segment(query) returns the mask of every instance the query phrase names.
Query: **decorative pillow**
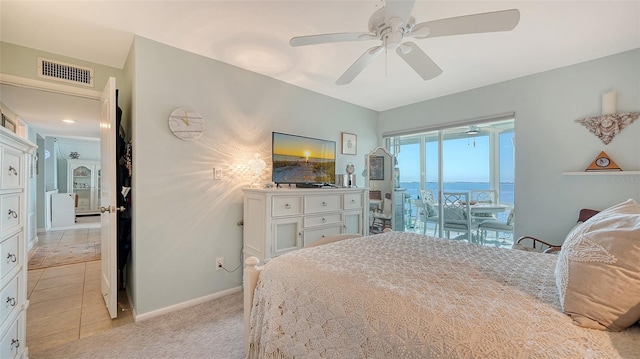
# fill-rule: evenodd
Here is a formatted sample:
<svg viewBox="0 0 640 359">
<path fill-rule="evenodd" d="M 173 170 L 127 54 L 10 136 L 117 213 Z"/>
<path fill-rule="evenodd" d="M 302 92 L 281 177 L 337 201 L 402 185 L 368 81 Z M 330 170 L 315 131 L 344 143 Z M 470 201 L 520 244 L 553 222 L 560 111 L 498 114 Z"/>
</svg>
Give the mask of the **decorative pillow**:
<svg viewBox="0 0 640 359">
<path fill-rule="evenodd" d="M 567 236 L 559 255 L 555 271 L 556 283 L 563 311 L 571 317 L 576 325 L 594 329 L 617 331 L 623 330 L 640 319 L 640 206 L 633 198 L 611 207 L 594 216 L 582 224 L 575 227 Z"/>
<path fill-rule="evenodd" d="M 446 221 L 453 221 L 457 220 L 461 221 L 465 221 L 466 217 L 466 212 L 464 208 L 460 207 L 445 207 L 443 210 L 443 215 Z"/>
</svg>

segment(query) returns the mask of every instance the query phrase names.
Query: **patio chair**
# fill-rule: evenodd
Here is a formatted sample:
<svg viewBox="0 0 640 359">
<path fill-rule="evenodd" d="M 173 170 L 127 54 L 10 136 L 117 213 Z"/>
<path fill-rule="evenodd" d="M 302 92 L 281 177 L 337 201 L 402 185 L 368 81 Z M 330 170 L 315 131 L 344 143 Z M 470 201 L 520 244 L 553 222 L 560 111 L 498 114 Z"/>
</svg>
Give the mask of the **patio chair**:
<svg viewBox="0 0 640 359">
<path fill-rule="evenodd" d="M 435 199 L 432 190 L 420 190 L 420 199 L 423 205 L 422 211 L 422 215 L 424 222 L 423 230 L 423 234 L 426 234 L 427 223 L 435 223 L 434 236 L 436 235 L 438 229 L 439 223 L 439 218 L 438 211 Z"/>
<path fill-rule="evenodd" d="M 446 238 L 450 238 L 450 231 L 466 233 L 455 238 L 456 239 L 466 239 L 470 242 L 476 242 L 477 237 L 475 239 L 472 233 L 478 229 L 478 223 L 472 221 L 470 213 L 469 192 L 444 192 L 440 204 L 442 206 L 443 220 L 443 229 L 446 235 Z"/>
<path fill-rule="evenodd" d="M 485 220 L 480 223 L 478 227 L 478 231 L 480 235 L 480 239 L 483 244 L 486 242 L 487 236 L 487 231 L 491 231 L 496 233 L 496 245 L 507 243 L 505 242 L 497 242 L 499 233 L 509 233 L 513 234 L 513 230 L 515 221 L 515 208 L 511 208 L 508 216 L 506 222 L 501 221 L 496 219 L 491 219 Z"/>
<path fill-rule="evenodd" d="M 495 204 L 498 202 L 498 192 L 495 190 L 470 190 L 470 197 L 472 204 L 476 203 Z M 496 215 L 491 213 L 475 213 L 471 215 L 473 221 L 480 222 L 491 219 L 496 220 Z"/>
<path fill-rule="evenodd" d="M 475 201 L 478 203 L 488 203 L 493 204 L 497 203 L 497 198 L 498 198 L 496 190 L 472 190 L 471 189 L 470 194 L 471 201 Z"/>
</svg>

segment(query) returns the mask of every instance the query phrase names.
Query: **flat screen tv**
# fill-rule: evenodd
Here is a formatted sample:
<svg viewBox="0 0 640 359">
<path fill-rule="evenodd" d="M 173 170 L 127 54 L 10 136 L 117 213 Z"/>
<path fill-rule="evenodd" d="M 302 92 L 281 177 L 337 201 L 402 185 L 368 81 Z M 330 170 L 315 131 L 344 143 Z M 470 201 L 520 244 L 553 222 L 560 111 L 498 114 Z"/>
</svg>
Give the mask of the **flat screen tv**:
<svg viewBox="0 0 640 359">
<path fill-rule="evenodd" d="M 273 165 L 272 176 L 272 181 L 277 184 L 294 184 L 307 185 L 322 184 L 326 183 L 331 184 L 335 182 L 336 148 L 336 142 L 332 141 L 282 133 L 273 132 L 272 139 L 272 161 Z"/>
</svg>

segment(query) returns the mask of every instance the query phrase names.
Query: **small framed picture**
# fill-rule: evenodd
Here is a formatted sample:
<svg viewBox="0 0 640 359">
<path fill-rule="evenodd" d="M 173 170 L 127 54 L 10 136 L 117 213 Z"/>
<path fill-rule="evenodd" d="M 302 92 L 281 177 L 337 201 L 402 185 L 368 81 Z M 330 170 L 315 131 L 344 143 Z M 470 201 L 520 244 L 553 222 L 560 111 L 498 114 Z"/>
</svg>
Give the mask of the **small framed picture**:
<svg viewBox="0 0 640 359">
<path fill-rule="evenodd" d="M 357 155 L 357 136 L 354 134 L 342 132 L 342 154 L 355 155 Z"/>
<path fill-rule="evenodd" d="M 384 156 L 369 156 L 369 180 L 384 180 Z"/>
</svg>

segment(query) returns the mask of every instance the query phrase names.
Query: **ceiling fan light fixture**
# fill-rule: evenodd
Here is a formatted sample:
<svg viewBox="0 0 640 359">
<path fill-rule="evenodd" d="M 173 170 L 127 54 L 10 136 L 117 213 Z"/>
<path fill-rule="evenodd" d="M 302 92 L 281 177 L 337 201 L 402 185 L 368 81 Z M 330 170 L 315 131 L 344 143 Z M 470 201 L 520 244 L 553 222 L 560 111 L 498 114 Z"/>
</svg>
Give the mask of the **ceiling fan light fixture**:
<svg viewBox="0 0 640 359">
<path fill-rule="evenodd" d="M 410 37 L 418 39 L 490 32 L 510 31 L 518 24 L 520 17 L 519 10 L 514 9 L 473 14 L 428 21 L 416 24 L 415 19 L 411 14 L 415 0 L 395 0 L 387 2 L 370 16 L 368 25 L 369 33 L 332 33 L 295 37 L 290 40 L 290 46 L 301 46 L 350 41 L 361 41 L 378 39 L 382 44 L 367 51 L 356 60 L 336 82 L 339 86 L 350 83 L 373 59 L 379 53 L 378 49 L 385 50 L 393 50 L 425 81 L 435 78 L 441 74 L 442 70 L 424 51 L 411 41 L 402 43 L 404 38 Z"/>
<path fill-rule="evenodd" d="M 468 130 L 464 132 L 468 135 L 475 135 L 479 133 L 479 128 L 476 126 L 470 126 Z"/>
<path fill-rule="evenodd" d="M 407 54 L 411 52 L 412 48 L 412 47 L 404 45 L 405 44 L 400 44 L 399 48 L 398 48 L 401 53 L 406 55 Z"/>
</svg>

